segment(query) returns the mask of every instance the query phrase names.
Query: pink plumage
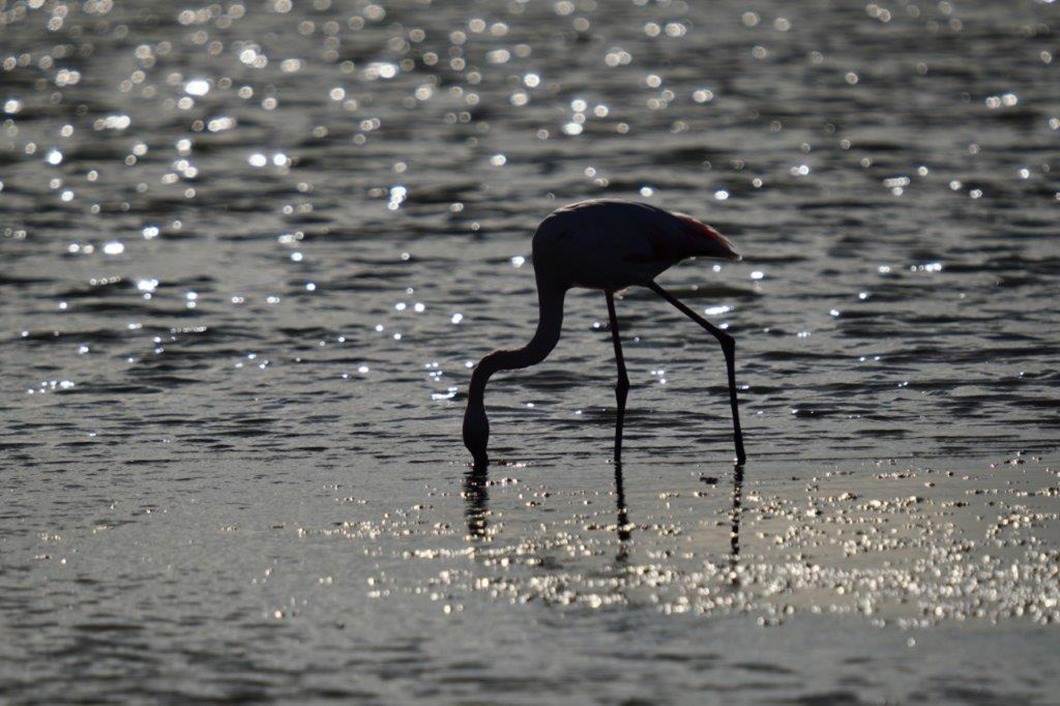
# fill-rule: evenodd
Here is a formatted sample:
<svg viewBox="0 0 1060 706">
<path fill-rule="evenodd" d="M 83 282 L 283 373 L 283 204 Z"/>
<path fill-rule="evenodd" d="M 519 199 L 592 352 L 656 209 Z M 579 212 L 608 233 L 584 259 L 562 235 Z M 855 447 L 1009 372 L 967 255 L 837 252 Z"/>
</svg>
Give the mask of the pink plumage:
<svg viewBox="0 0 1060 706">
<path fill-rule="evenodd" d="M 683 231 L 686 237 L 679 247 L 674 248 L 672 255 L 682 259 L 698 255 L 731 260 L 741 260 L 740 256 L 729 239 L 711 227 L 686 214 L 680 213 L 670 214 L 684 226 Z"/>
</svg>

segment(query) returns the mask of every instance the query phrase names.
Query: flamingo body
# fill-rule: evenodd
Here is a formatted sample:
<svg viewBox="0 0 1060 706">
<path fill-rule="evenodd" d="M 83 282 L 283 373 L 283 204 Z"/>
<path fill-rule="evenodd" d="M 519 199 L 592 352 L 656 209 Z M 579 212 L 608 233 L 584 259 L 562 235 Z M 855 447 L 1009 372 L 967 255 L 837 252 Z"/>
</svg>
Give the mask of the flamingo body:
<svg viewBox="0 0 1060 706">
<path fill-rule="evenodd" d="M 671 213 L 649 204 L 609 200 L 595 200 L 573 204 L 556 210 L 541 223 L 533 237 L 533 260 L 535 269 L 562 286 L 616 291 L 634 285 L 645 285 L 669 267 L 687 258 L 699 256 L 731 260 L 741 259 L 729 240 L 712 228 L 685 214 Z"/>
<path fill-rule="evenodd" d="M 488 464 L 489 425 L 484 405 L 485 385 L 494 372 L 528 367 L 544 360 L 560 339 L 565 293 L 573 287 L 603 290 L 606 296 L 619 375 L 616 396 L 618 403 L 615 450 L 616 463 L 620 460 L 623 417 L 629 384 L 623 359 L 614 304 L 614 292 L 634 285 L 649 287 L 702 326 L 720 341 L 726 359 L 738 463 L 745 459 L 736 403 L 733 338 L 701 317 L 656 284 L 653 278 L 678 262 L 696 256 L 730 260 L 741 259 L 729 240 L 712 228 L 687 215 L 669 212 L 648 204 L 611 200 L 596 200 L 573 204 L 556 210 L 539 225 L 533 238 L 533 257 L 541 317 L 532 339 L 522 348 L 494 351 L 481 360 L 472 374 L 463 425 L 463 439 L 478 468 Z"/>
</svg>

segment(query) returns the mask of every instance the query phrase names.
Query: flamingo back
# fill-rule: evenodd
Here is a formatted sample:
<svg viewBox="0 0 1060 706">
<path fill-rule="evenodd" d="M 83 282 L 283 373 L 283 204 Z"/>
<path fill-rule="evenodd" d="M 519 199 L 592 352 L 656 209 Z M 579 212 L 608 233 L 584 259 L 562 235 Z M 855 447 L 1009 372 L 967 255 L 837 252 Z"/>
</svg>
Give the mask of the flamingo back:
<svg viewBox="0 0 1060 706">
<path fill-rule="evenodd" d="M 538 228 L 533 241 L 534 263 L 538 278 L 556 282 L 566 287 L 574 286 L 610 290 L 615 290 L 634 285 L 646 285 L 662 272 L 684 259 L 698 256 L 732 260 L 740 258 L 729 240 L 712 228 L 685 214 L 672 213 L 648 204 L 611 200 L 596 200 L 577 203 L 559 209 L 546 218 Z"/>
</svg>

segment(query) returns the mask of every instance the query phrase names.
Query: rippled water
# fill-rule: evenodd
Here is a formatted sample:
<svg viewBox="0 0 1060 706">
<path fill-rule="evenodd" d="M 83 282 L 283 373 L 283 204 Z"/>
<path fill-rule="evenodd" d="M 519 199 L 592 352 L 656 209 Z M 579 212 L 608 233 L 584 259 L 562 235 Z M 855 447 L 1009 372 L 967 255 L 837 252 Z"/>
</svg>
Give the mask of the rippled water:
<svg viewBox="0 0 1060 706">
<path fill-rule="evenodd" d="M 1060 214 L 1056 10 L 1052 2 L 475 2 L 327 0 L 186 6 L 111 0 L 0 2 L 0 386 L 5 419 L 0 436 L 0 696 L 15 703 L 122 700 L 452 702 L 1047 703 L 1060 683 L 1044 666 L 1059 646 L 1057 499 Z M 715 342 L 648 291 L 630 290 L 618 303 L 631 382 L 622 470 L 610 465 L 614 370 L 604 297 L 593 291 L 568 296 L 565 336 L 550 359 L 531 371 L 496 377 L 489 390 L 494 466 L 487 477 L 468 473 L 458 430 L 470 366 L 492 347 L 524 343 L 536 319 L 530 233 L 557 205 L 606 194 L 691 212 L 733 238 L 742 263 L 685 262 L 659 282 L 734 334 L 749 465 L 734 475 L 723 363 Z"/>
</svg>

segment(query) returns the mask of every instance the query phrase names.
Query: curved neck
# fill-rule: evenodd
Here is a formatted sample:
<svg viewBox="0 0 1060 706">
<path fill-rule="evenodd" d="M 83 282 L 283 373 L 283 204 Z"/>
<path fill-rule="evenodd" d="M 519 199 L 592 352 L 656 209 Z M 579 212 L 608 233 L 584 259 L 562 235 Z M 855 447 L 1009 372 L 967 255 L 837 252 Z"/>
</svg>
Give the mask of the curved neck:
<svg viewBox="0 0 1060 706">
<path fill-rule="evenodd" d="M 534 335 L 525 346 L 512 350 L 499 350 L 485 356 L 476 367 L 472 375 L 469 392 L 469 396 L 472 401 L 481 403 L 488 380 L 496 371 L 525 368 L 542 362 L 555 347 L 560 339 L 562 324 L 564 299 L 567 288 L 545 281 L 538 275 L 537 282 L 539 301 L 539 322 Z"/>
</svg>

